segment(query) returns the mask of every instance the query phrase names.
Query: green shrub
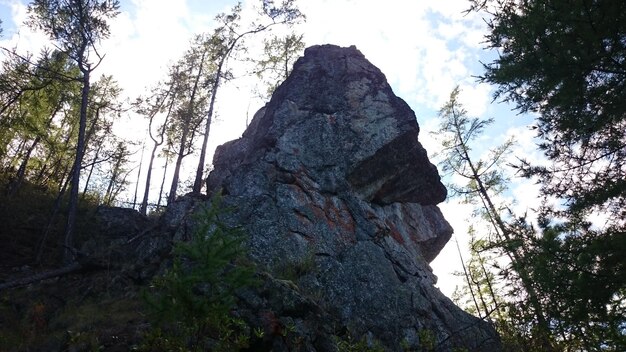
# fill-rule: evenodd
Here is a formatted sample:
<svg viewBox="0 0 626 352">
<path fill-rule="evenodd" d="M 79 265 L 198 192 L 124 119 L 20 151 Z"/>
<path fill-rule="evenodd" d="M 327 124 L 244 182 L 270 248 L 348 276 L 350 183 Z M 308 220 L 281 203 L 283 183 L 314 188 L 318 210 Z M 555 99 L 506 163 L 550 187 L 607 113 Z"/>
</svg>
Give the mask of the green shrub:
<svg viewBox="0 0 626 352">
<path fill-rule="evenodd" d="M 245 262 L 244 239 L 242 232 L 239 228 L 230 228 L 220 221 L 219 217 L 223 212 L 220 197 L 215 196 L 210 207 L 201 209 L 196 216 L 196 228 L 190 241 L 176 244 L 174 251 L 175 256 L 172 267 L 163 275 L 155 279 L 148 292 L 144 295 L 155 322 L 155 329 L 147 336 L 144 346 L 146 350 L 188 350 L 235 351 L 247 345 L 250 334 L 249 327 L 240 319 L 232 316 L 231 311 L 236 305 L 235 291 L 254 284 L 252 266 Z"/>
<path fill-rule="evenodd" d="M 295 284 L 302 276 L 313 273 L 317 271 L 317 266 L 315 260 L 315 252 L 311 249 L 301 258 L 297 259 L 293 261 L 289 261 L 280 265 L 274 270 L 277 277 L 283 280 L 287 280 L 292 282 Z"/>
<path fill-rule="evenodd" d="M 427 329 L 423 329 L 418 332 L 418 333 L 420 344 L 422 351 L 428 352 L 430 351 L 434 351 L 434 350 L 436 346 L 436 337 L 433 332 L 432 330 Z"/>
<path fill-rule="evenodd" d="M 337 351 L 340 352 L 385 352 L 385 350 L 382 346 L 380 342 L 376 340 L 372 343 L 369 343 L 364 335 L 360 340 L 355 340 L 349 335 L 344 339 L 337 337 L 336 342 Z"/>
</svg>

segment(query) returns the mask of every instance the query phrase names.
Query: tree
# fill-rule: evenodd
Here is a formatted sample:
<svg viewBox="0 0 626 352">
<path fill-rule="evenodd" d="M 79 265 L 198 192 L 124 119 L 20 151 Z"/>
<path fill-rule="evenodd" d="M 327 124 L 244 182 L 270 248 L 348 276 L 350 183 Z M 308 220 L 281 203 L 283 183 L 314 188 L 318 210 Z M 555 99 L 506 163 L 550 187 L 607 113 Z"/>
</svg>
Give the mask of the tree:
<svg viewBox="0 0 626 352">
<path fill-rule="evenodd" d="M 149 137 L 153 142 L 153 147 L 150 156 L 143 198 L 140 207 L 140 212 L 145 216 L 147 212 L 153 165 L 157 150 L 164 142 L 166 129 L 169 120 L 172 114 L 175 102 L 172 96 L 174 89 L 173 81 L 165 84 L 166 88 L 155 88 L 151 96 L 145 99 L 138 99 L 137 104 L 137 111 L 149 119 L 148 130 Z M 165 113 L 164 121 L 157 129 L 157 135 L 152 134 L 156 116 Z"/>
<path fill-rule="evenodd" d="M 525 239 L 520 231 L 515 231 L 503 214 L 511 213 L 506 205 L 498 205 L 493 199 L 505 190 L 507 181 L 501 167 L 513 143 L 512 139 L 507 140 L 504 144 L 491 150 L 487 159 L 477 159 L 471 155 L 471 144 L 493 120 L 487 119 L 469 118 L 466 111 L 458 101 L 459 89 L 457 86 L 451 94 L 449 100 L 440 111 L 441 123 L 437 134 L 442 136 L 441 165 L 444 172 L 459 176 L 467 182 L 463 185 L 452 184 L 447 187 L 452 190 L 452 195 L 461 196 L 466 202 L 477 206 L 477 213 L 488 222 L 490 236 L 484 239 L 484 249 L 496 249 L 506 256 L 509 266 L 502 272 L 510 284 L 516 284 L 520 292 L 514 292 L 523 301 L 525 316 L 520 318 L 524 323 L 517 323 L 518 328 L 528 324 L 534 332 L 532 338 L 538 343 L 540 350 L 547 351 L 555 350 L 551 340 L 549 322 L 542 305 L 541 294 L 535 287 L 532 276 L 528 269 L 522 264 L 525 260 L 526 254 Z M 492 310 L 482 298 L 483 314 L 488 315 Z M 481 277 L 488 280 L 489 274 L 466 274 L 468 278 Z M 484 265 L 480 256 L 475 256 L 481 266 Z M 468 282 L 468 286 L 477 285 L 477 281 Z M 489 283 L 489 287 L 493 290 L 493 285 Z M 500 309 L 496 303 L 495 309 Z M 480 268 L 470 268 L 475 270 Z"/>
<path fill-rule="evenodd" d="M 222 216 L 229 210 L 223 207 L 220 194 L 214 196 L 208 207 L 204 206 L 196 212 L 196 224 L 188 241 L 175 243 L 173 264 L 163 275 L 154 279 L 149 291 L 145 291 L 144 298 L 154 319 L 156 333 L 146 344 L 148 350 L 171 350 L 204 351 L 209 345 L 211 351 L 237 351 L 248 347 L 250 329 L 241 329 L 247 325 L 242 319 L 232 314 L 238 299 L 236 293 L 242 289 L 252 287 L 257 284 L 253 268 L 245 259 L 245 236 L 241 228 L 232 228 L 223 223 Z"/>
<path fill-rule="evenodd" d="M 625 340 L 603 333 L 612 330 L 611 326 L 626 324 L 622 309 L 615 308 L 614 301 L 625 298 L 626 264 L 614 260 L 622 255 L 626 247 L 626 129 L 626 101 L 623 96 L 626 83 L 626 3 L 622 1 L 583 1 L 543 0 L 513 1 L 472 0 L 472 11 L 484 11 L 489 15 L 489 30 L 486 41 L 489 48 L 498 50 L 499 58 L 486 65 L 481 81 L 497 85 L 496 98 L 514 103 L 519 112 L 537 112 L 536 129 L 541 142 L 539 146 L 549 161 L 546 165 L 535 165 L 523 159 L 518 166 L 521 175 L 539 180 L 544 198 L 557 197 L 563 206 L 545 206 L 541 208 L 542 252 L 546 263 L 560 262 L 561 274 L 552 285 L 571 309 L 561 306 L 560 313 L 571 324 L 570 336 L 575 334 L 584 347 L 625 349 Z M 594 322 L 584 319 L 575 324 L 576 318 L 592 312 Z M 591 219 L 598 215 L 606 220 L 592 227 Z M 585 277 L 585 283 L 574 279 L 577 275 Z M 611 283 L 606 281 L 606 274 L 613 278 Z"/>
<path fill-rule="evenodd" d="M 103 75 L 92 86 L 90 90 L 90 105 L 88 111 L 87 129 L 85 135 L 85 147 L 83 160 L 91 156 L 91 160 L 88 164 L 83 163 L 80 169 L 90 168 L 90 172 L 84 182 L 84 194 L 88 191 L 93 170 L 98 164 L 104 163 L 114 158 L 117 140 L 112 132 L 115 117 L 119 115 L 122 110 L 121 105 L 118 100 L 121 90 L 112 76 Z"/>
<path fill-rule="evenodd" d="M 256 62 L 255 74 L 264 81 L 265 91 L 260 93 L 261 97 L 267 100 L 278 86 L 281 83 L 289 76 L 294 62 L 303 52 L 305 45 L 303 39 L 303 35 L 296 35 L 294 32 L 282 37 L 273 36 L 268 40 L 264 40 L 264 48 L 263 57 Z"/>
<path fill-rule="evenodd" d="M 193 193 L 200 194 L 204 182 L 204 170 L 208 141 L 215 105 L 217 93 L 223 79 L 227 78 L 227 65 L 230 58 L 243 49 L 244 40 L 248 37 L 268 30 L 274 26 L 282 24 L 292 24 L 304 18 L 304 16 L 295 5 L 295 0 L 283 0 L 278 7 L 273 0 L 262 0 L 260 12 L 260 23 L 253 22 L 247 29 L 241 30 L 241 4 L 236 5 L 229 14 L 222 13 L 215 18 L 220 24 L 208 38 L 207 43 L 211 55 L 210 59 L 215 66 L 210 83 L 210 101 L 205 123 L 205 130 L 193 187 Z"/>
<path fill-rule="evenodd" d="M 176 87 L 177 108 L 175 112 L 173 123 L 169 125 L 168 138 L 177 139 L 178 150 L 167 204 L 172 204 L 176 198 L 180 176 L 180 171 L 183 159 L 192 153 L 194 148 L 194 141 L 203 120 L 203 114 L 206 108 L 208 98 L 205 90 L 202 89 L 202 83 L 203 73 L 208 60 L 208 54 L 201 43 L 188 50 L 171 73 L 172 84 Z M 201 38 L 197 37 L 196 42 Z"/>
<path fill-rule="evenodd" d="M 529 223 L 525 214 L 519 216 L 513 213 L 506 204 L 496 204 L 497 194 L 506 190 L 507 180 L 501 167 L 508 143 L 492 150 L 489 157 L 479 160 L 472 157 L 470 146 L 491 120 L 469 119 L 456 98 L 458 91 L 454 90 L 450 100 L 441 111 L 442 123 L 437 134 L 442 137 L 443 170 L 466 179 L 466 185 L 451 185 L 452 195 L 461 195 L 465 201 L 476 206 L 478 215 L 486 221 L 486 235 L 475 237 L 478 221 L 471 228 L 470 259 L 464 269 L 467 284 L 459 299 L 470 298 L 471 310 L 485 318 L 496 312 L 495 324 L 510 350 L 527 351 L 565 350 L 569 351 L 622 350 L 624 346 L 623 329 L 625 308 L 620 303 L 624 298 L 624 263 L 618 259 L 625 249 L 621 238 L 602 234 L 588 223 L 579 223 L 574 228 L 568 221 L 554 225 L 540 213 L 538 227 Z M 490 268 L 497 269 L 494 277 Z"/>
<path fill-rule="evenodd" d="M 14 145 L 26 146 L 22 142 L 28 142 L 39 137 L 39 142 L 52 142 L 50 128 L 44 127 L 51 118 L 55 118 L 53 112 L 58 110 L 70 102 L 76 87 L 75 81 L 70 78 L 78 72 L 77 68 L 69 61 L 67 55 L 58 51 L 43 50 L 40 56 L 35 60 L 30 54 L 25 56 L 20 55 L 14 50 L 5 50 L 5 59 L 2 63 L 2 71 L 0 75 L 0 114 L 2 118 L 0 122 L 0 157 L 5 167 L 12 166 L 10 161 L 12 158 L 9 153 Z M 19 156 L 21 150 L 19 146 L 13 156 Z"/>
<path fill-rule="evenodd" d="M 557 214 L 575 220 L 592 212 L 601 212 L 609 216 L 613 231 L 625 231 L 622 221 L 626 207 L 626 104 L 624 89 L 626 82 L 626 3 L 619 1 L 507 1 L 473 0 L 473 10 L 485 9 L 492 16 L 489 22 L 490 33 L 486 37 L 488 46 L 499 51 L 499 59 L 485 65 L 486 71 L 481 80 L 498 86 L 495 97 L 515 103 L 520 112 L 538 112 L 537 127 L 538 135 L 543 141 L 539 146 L 551 162 L 547 167 L 523 162 L 519 170 L 527 177 L 538 176 L 545 194 L 565 199 L 566 211 Z"/>
<path fill-rule="evenodd" d="M 57 51 L 53 52 L 43 51 L 41 56 L 32 66 L 29 61 L 17 56 L 12 52 L 8 53 L 9 58 L 5 63 L 5 70 L 0 77 L 0 95 L 7 98 L 3 107 L 3 116 L 0 126 L 2 130 L 0 138 L 0 143 L 7 148 L 0 153 L 0 159 L 11 169 L 19 165 L 12 182 L 8 186 L 8 194 L 12 195 L 17 193 L 22 183 L 33 170 L 41 161 L 41 156 L 52 153 L 54 144 L 59 143 L 55 131 L 64 107 L 72 102 L 73 94 L 76 90 L 76 82 L 57 79 L 57 74 L 51 73 L 71 74 L 76 68 L 68 64 L 67 56 Z M 7 155 L 7 151 L 18 145 L 13 156 Z M 12 88 L 18 91 L 7 91 Z M 14 173 L 7 169 L 6 173 Z"/>
<path fill-rule="evenodd" d="M 108 37 L 110 33 L 106 20 L 114 17 L 118 14 L 119 2 L 114 0 L 35 0 L 28 6 L 29 16 L 28 24 L 33 27 L 44 31 L 54 43 L 59 50 L 67 54 L 71 59 L 75 61 L 82 75 L 78 79 L 82 82 L 82 87 L 78 136 L 72 177 L 68 215 L 64 244 L 64 261 L 67 263 L 75 261 L 73 234 L 76 217 L 81 166 L 83 156 L 87 116 L 87 109 L 89 102 L 90 80 L 90 74 L 97 66 L 91 60 L 93 54 L 101 61 L 103 57 L 98 53 L 96 46 L 99 41 Z"/>
<path fill-rule="evenodd" d="M 131 154 L 127 147 L 127 143 L 121 141 L 118 142 L 112 155 L 110 168 L 107 175 L 108 183 L 103 199 L 103 204 L 110 206 L 114 204 L 117 197 L 129 183 L 125 181 L 131 170 L 127 170 L 126 165 L 129 161 L 129 157 Z"/>
</svg>

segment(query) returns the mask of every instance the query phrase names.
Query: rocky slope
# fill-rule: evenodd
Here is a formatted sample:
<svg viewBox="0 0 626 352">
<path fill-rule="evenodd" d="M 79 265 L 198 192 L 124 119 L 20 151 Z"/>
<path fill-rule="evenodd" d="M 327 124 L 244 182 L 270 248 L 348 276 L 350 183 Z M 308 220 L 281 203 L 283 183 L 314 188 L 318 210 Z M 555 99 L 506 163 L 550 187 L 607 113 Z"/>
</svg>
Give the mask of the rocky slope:
<svg viewBox="0 0 626 352">
<path fill-rule="evenodd" d="M 419 129 L 414 113 L 403 100 L 394 95 L 383 74 L 354 47 L 344 48 L 325 44 L 309 48 L 297 62 L 290 77 L 277 89 L 269 103 L 257 113 L 242 137 L 219 147 L 214 156 L 214 169 L 207 180 L 210 193 L 221 191 L 225 202 L 236 210 L 227 219 L 233 225 L 242 225 L 249 234 L 250 257 L 269 273 L 276 273 L 286 266 L 308 265 L 292 281 L 299 295 L 310 298 L 319 309 L 323 319 L 311 317 L 312 311 L 290 311 L 284 307 L 272 307 L 269 300 L 250 300 L 250 312 L 270 310 L 281 319 L 292 318 L 305 336 L 313 351 L 321 332 L 310 326 L 311 321 L 327 320 L 352 335 L 380 341 L 391 350 L 400 350 L 400 346 L 424 349 L 424 336 L 433 337 L 435 350 L 444 352 L 459 346 L 471 351 L 494 351 L 499 349 L 498 337 L 490 326 L 460 310 L 434 286 L 436 279 L 427 263 L 434 259 L 451 236 L 452 229 L 435 205 L 446 198 L 446 190 L 418 139 Z"/>
</svg>

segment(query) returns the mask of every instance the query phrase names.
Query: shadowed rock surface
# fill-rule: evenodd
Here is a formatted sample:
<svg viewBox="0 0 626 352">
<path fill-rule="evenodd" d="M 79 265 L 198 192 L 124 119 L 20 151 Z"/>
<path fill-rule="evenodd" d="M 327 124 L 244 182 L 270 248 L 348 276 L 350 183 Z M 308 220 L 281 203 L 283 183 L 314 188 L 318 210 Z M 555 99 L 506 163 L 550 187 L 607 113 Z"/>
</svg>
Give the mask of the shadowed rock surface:
<svg viewBox="0 0 626 352">
<path fill-rule="evenodd" d="M 226 204 L 234 208 L 227 221 L 244 227 L 249 236 L 250 257 L 270 274 L 265 286 L 266 294 L 252 293 L 242 298 L 247 306 L 247 320 L 263 322 L 262 314 L 269 312 L 285 325 L 288 320 L 302 336 L 303 351 L 330 350 L 330 335 L 364 336 L 396 351 L 403 344 L 416 349 L 425 347 L 424 335 L 434 337 L 434 351 L 448 351 L 460 346 L 470 351 L 498 351 L 500 347 L 495 331 L 487 324 L 459 309 L 434 286 L 436 279 L 429 265 L 450 238 L 452 230 L 436 205 L 446 199 L 446 191 L 435 168 L 418 140 L 419 129 L 414 112 L 403 100 L 394 95 L 383 74 L 354 47 L 344 48 L 325 44 L 309 48 L 297 62 L 290 77 L 277 89 L 269 103 L 257 113 L 241 138 L 218 147 L 214 157 L 214 168 L 207 181 L 210 194 L 221 190 Z M 274 350 L 294 350 L 287 345 L 274 342 Z"/>
</svg>

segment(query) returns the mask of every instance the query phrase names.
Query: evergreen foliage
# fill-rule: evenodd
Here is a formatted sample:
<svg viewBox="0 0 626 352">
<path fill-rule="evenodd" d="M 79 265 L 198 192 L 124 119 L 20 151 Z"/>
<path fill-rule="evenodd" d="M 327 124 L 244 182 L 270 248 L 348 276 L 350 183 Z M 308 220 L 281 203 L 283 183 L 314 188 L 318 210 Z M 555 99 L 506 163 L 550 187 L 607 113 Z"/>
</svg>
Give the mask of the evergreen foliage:
<svg viewBox="0 0 626 352">
<path fill-rule="evenodd" d="M 258 92 L 261 97 L 268 100 L 279 85 L 288 77 L 297 58 L 303 53 L 305 46 L 303 39 L 303 35 L 298 35 L 291 33 L 281 37 L 277 36 L 264 40 L 264 53 L 262 58 L 256 62 L 256 75 L 263 80 L 263 84 L 265 88 L 265 92 Z"/>
<path fill-rule="evenodd" d="M 205 129 L 193 186 L 193 193 L 200 194 L 204 181 L 205 161 L 209 136 L 215 110 L 215 104 L 218 90 L 222 83 L 233 78 L 228 66 L 229 60 L 236 59 L 238 54 L 246 53 L 245 40 L 260 33 L 268 31 L 273 27 L 279 25 L 291 26 L 305 18 L 298 8 L 294 0 L 284 0 L 277 4 L 272 0 L 262 0 L 261 5 L 258 9 L 258 18 L 247 25 L 243 25 L 241 17 L 242 7 L 241 2 L 233 7 L 230 13 L 222 13 L 216 16 L 216 22 L 220 24 L 214 29 L 213 34 L 207 35 L 203 44 L 204 50 L 213 66 L 210 75 L 209 83 L 210 91 L 210 99 L 205 121 Z"/>
<path fill-rule="evenodd" d="M 571 223 L 551 226 L 546 218 L 540 217 L 538 228 L 528 222 L 526 214 L 519 216 L 513 213 L 507 203 L 497 202 L 498 194 L 506 190 L 509 185 L 502 169 L 492 169 L 501 163 L 511 141 L 493 150 L 489 161 L 477 160 L 472 156 L 471 146 L 490 121 L 467 117 L 466 112 L 458 101 L 458 89 L 454 89 L 448 102 L 441 111 L 442 122 L 438 134 L 442 136 L 443 170 L 468 180 L 465 185 L 451 185 L 456 195 L 463 196 L 465 201 L 476 206 L 477 224 L 469 228 L 471 257 L 464 266 L 465 288 L 456 295 L 457 301 L 471 312 L 494 323 L 502 337 L 507 349 L 517 351 L 617 351 L 624 348 L 624 279 L 613 274 L 623 271 L 624 262 L 617 253 L 624 252 L 623 239 L 613 239 L 589 226 L 571 228 Z"/>
<path fill-rule="evenodd" d="M 474 0 L 474 9 L 486 8 L 492 17 L 489 23 L 490 32 L 486 38 L 490 48 L 499 49 L 499 59 L 485 65 L 486 73 L 481 77 L 482 81 L 497 85 L 496 97 L 514 103 L 521 112 L 538 112 L 537 131 L 542 141 L 540 147 L 552 163 L 546 166 L 523 163 L 520 168 L 524 175 L 539 177 L 545 193 L 565 199 L 567 208 L 562 214 L 574 218 L 592 211 L 600 211 L 611 216 L 611 223 L 623 231 L 624 210 L 626 206 L 626 113 L 626 101 L 623 94 L 626 80 L 626 3 L 619 1 L 565 1 L 561 0 L 512 2 L 478 1 Z"/>
<path fill-rule="evenodd" d="M 544 303 L 545 309 L 557 320 L 552 324 L 567 348 L 573 350 L 626 350 L 626 320 L 622 303 L 626 298 L 626 265 L 622 259 L 626 248 L 626 112 L 624 89 L 626 82 L 626 4 L 622 1 L 573 1 L 555 0 L 507 1 L 473 0 L 471 10 L 487 12 L 490 33 L 485 37 L 488 47 L 499 50 L 499 58 L 485 65 L 486 72 L 480 80 L 497 85 L 496 98 L 514 103 L 520 112 L 537 112 L 536 130 L 541 142 L 539 146 L 550 163 L 540 166 L 524 160 L 516 167 L 522 176 L 538 179 L 545 199 L 557 198 L 562 204 L 557 206 L 544 205 L 540 211 L 540 236 L 528 237 L 533 240 L 528 261 L 524 263 L 533 273 L 538 288 L 553 297 Z M 591 221 L 599 216 L 604 219 L 601 223 Z"/>
<path fill-rule="evenodd" d="M 224 211 L 219 196 L 214 196 L 210 207 L 201 209 L 196 217 L 197 226 L 190 241 L 177 243 L 174 250 L 175 257 L 171 268 L 162 276 L 154 280 L 150 290 L 146 295 L 146 301 L 155 319 L 155 329 L 148 339 L 146 347 L 150 350 L 235 351 L 247 345 L 250 334 L 249 327 L 232 313 L 236 303 L 235 292 L 255 284 L 253 268 L 245 260 L 244 238 L 240 229 L 227 227 L 219 218 Z"/>
</svg>

